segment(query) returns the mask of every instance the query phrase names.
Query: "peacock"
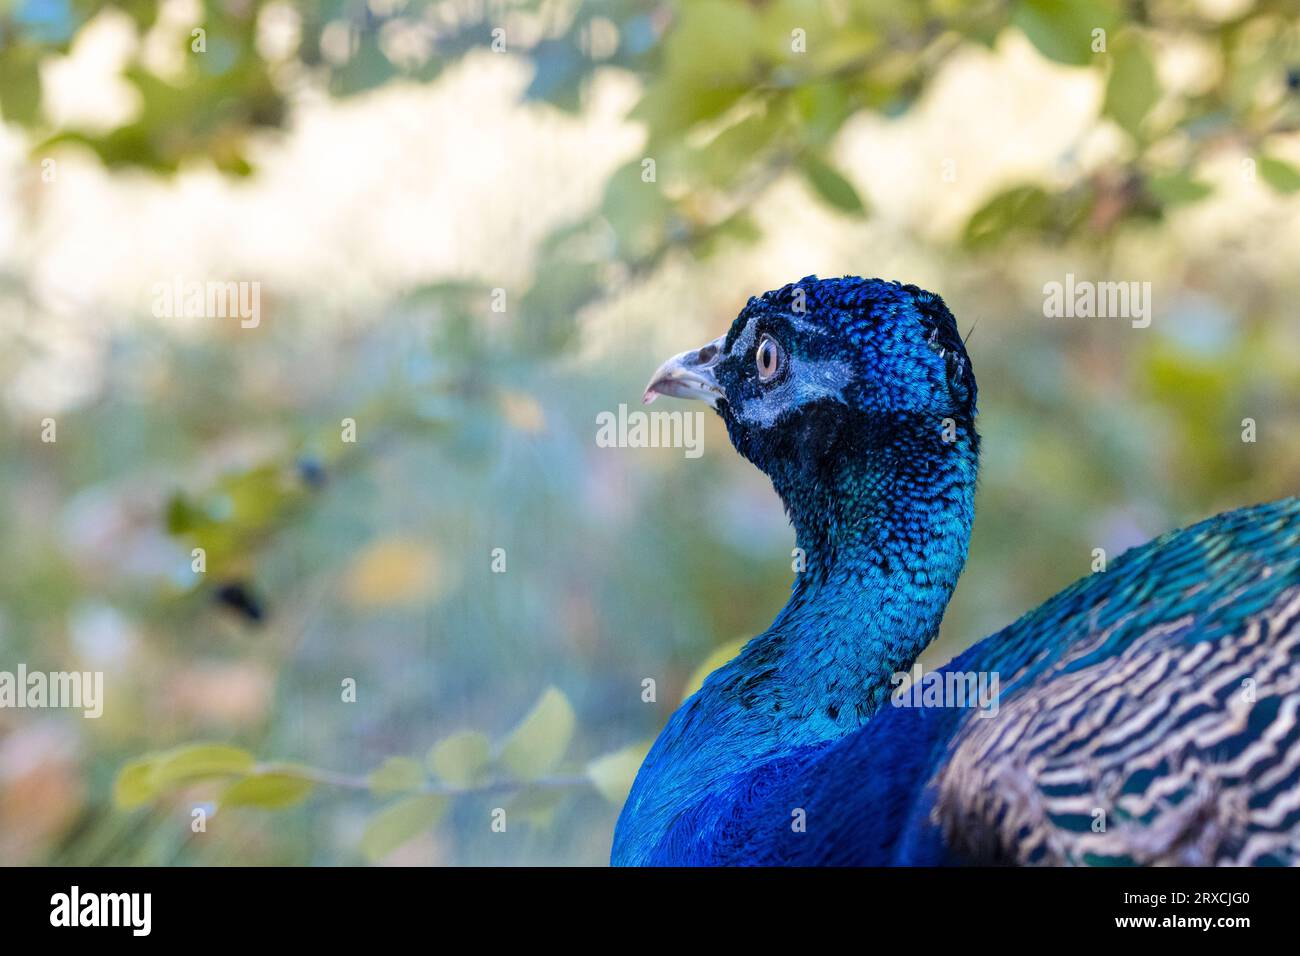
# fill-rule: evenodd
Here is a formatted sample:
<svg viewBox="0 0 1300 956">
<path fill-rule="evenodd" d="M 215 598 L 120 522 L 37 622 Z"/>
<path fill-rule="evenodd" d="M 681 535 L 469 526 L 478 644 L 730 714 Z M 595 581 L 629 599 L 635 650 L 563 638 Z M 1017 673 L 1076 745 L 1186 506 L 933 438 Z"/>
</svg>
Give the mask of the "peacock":
<svg viewBox="0 0 1300 956">
<path fill-rule="evenodd" d="M 674 713 L 643 762 L 616 826 L 611 858 L 615 865 L 1120 865 L 1296 864 L 1300 857 L 1300 497 L 1227 512 L 1132 549 L 926 677 L 924 694 L 903 680 L 937 631 L 968 554 L 980 450 L 975 376 L 953 316 L 938 294 L 879 279 L 811 277 L 750 299 L 723 337 L 666 361 L 652 377 L 644 400 L 661 395 L 704 400 L 720 414 L 734 449 L 769 476 L 794 528 L 801 563 L 787 603 L 767 630 L 751 640 Z M 959 699 L 973 679 L 997 690 L 990 707 Z"/>
</svg>

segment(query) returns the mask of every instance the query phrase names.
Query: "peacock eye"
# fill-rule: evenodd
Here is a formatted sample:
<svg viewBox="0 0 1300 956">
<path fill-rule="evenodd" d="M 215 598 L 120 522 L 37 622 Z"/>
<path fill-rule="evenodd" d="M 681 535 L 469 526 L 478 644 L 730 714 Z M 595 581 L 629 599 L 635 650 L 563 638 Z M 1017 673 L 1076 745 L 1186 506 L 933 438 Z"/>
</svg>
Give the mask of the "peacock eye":
<svg viewBox="0 0 1300 956">
<path fill-rule="evenodd" d="M 781 370 L 784 363 L 784 353 L 778 342 L 769 335 L 763 335 L 756 350 L 755 357 L 759 380 L 765 383 L 774 379 Z"/>
</svg>

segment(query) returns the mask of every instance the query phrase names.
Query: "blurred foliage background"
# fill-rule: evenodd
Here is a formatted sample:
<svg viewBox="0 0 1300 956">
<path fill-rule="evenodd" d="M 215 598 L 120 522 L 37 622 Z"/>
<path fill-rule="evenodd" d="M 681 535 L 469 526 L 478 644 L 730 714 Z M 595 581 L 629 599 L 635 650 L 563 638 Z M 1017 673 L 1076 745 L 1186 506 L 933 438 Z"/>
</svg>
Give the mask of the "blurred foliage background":
<svg viewBox="0 0 1300 956">
<path fill-rule="evenodd" d="M 840 0 L 311 2 L 0 0 L 0 670 L 103 670 L 106 702 L 99 721 L 66 711 L 0 710 L 0 863 L 602 863 L 637 746 L 652 738 L 698 674 L 769 623 L 789 587 L 792 536 L 766 481 L 737 459 L 712 418 L 697 461 L 674 449 L 597 448 L 596 415 L 636 400 L 660 358 L 718 335 L 749 296 L 811 273 L 895 277 L 940 291 L 961 320 L 981 386 L 985 462 L 971 559 L 929 663 L 938 664 L 1090 570 L 1094 547 L 1113 555 L 1166 529 L 1300 488 L 1300 28 L 1289 0 Z M 1077 279 L 1152 282 L 1153 321 L 1045 318 L 1043 286 Z M 259 282 L 262 321 L 156 316 L 154 287 L 174 280 Z"/>
</svg>

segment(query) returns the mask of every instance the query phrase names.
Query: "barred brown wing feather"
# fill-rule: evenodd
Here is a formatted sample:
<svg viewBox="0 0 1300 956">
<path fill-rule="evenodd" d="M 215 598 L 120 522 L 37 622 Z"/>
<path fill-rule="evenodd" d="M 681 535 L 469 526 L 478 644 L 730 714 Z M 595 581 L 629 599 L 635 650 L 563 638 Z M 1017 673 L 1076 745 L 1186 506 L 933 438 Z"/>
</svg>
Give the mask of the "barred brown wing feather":
<svg viewBox="0 0 1300 956">
<path fill-rule="evenodd" d="M 969 719 L 951 745 L 950 757 L 936 777 L 935 818 L 951 847 L 975 861 L 1020 864 L 1300 864 L 1300 587 L 1288 587 L 1242 621 L 1236 632 L 1203 635 L 1193 614 L 1156 624 L 1108 657 L 1093 652 L 1108 641 L 1108 633 L 1086 634 L 1050 669 L 1007 695 L 995 720 Z"/>
</svg>

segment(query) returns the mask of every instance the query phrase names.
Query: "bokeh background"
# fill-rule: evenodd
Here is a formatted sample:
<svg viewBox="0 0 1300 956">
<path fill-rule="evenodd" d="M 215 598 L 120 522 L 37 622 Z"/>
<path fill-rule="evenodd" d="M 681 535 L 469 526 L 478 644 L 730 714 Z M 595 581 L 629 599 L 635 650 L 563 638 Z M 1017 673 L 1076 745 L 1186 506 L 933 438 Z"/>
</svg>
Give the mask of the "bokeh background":
<svg viewBox="0 0 1300 956">
<path fill-rule="evenodd" d="M 553 2 L 0 0 L 0 669 L 103 671 L 105 714 L 0 709 L 0 863 L 603 864 L 627 774 L 695 678 L 769 623 L 788 591 L 792 534 L 766 481 L 736 457 L 711 415 L 698 460 L 676 449 L 598 448 L 596 415 L 637 401 L 658 361 L 721 333 L 749 296 L 816 272 L 902 278 L 942 293 L 971 337 L 986 447 L 971 559 L 929 663 L 936 665 L 1091 570 L 1094 547 L 1110 554 L 1221 510 L 1297 492 L 1300 484 L 1300 31 L 1289 0 L 839 0 L 557 0 Z M 1043 286 L 1077 279 L 1152 283 L 1153 321 L 1045 318 Z M 154 317 L 154 285 L 175 280 L 260 282 L 261 320 Z"/>
</svg>

